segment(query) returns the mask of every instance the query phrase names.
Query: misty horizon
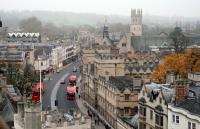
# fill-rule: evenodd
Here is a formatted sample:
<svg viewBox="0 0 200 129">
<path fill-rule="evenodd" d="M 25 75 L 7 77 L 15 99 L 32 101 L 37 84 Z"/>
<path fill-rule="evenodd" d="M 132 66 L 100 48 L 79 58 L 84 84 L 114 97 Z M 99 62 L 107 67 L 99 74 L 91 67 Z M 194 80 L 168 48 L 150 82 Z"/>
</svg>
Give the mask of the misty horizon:
<svg viewBox="0 0 200 129">
<path fill-rule="evenodd" d="M 108 15 L 130 16 L 130 13 L 131 9 L 142 9 L 144 15 L 164 16 L 165 17 L 186 17 L 199 18 L 200 16 L 197 12 L 199 12 L 200 10 L 198 6 L 200 3 L 200 1 L 196 0 L 189 0 L 191 1 L 185 0 L 139 0 L 141 1 L 135 0 L 128 0 L 124 1 L 120 0 L 116 1 L 110 0 L 100 0 L 102 1 L 94 0 L 86 0 L 82 1 L 78 0 L 69 1 L 61 0 L 58 1 L 54 0 L 33 0 L 35 1 L 27 0 L 9 0 L 5 1 L 1 0 L 1 10 L 8 11 L 27 11 L 25 10 L 34 11 L 41 11 L 62 12 L 67 12 L 76 13 L 87 14 Z"/>
<path fill-rule="evenodd" d="M 136 8 L 131 8 L 129 14 L 125 15 L 115 14 L 105 14 L 101 13 L 89 12 L 80 12 L 64 11 L 60 11 L 44 10 L 27 10 L 29 9 L 23 10 L 4 10 L 0 9 L 0 11 L 7 13 L 11 13 L 16 12 L 14 13 L 27 12 L 43 12 L 58 13 L 65 13 L 80 14 L 94 15 L 109 16 L 115 16 L 126 17 L 130 17 L 131 15 L 131 9 L 135 9 Z M 143 12 L 143 16 L 151 16 L 160 17 L 171 18 L 175 17 L 176 18 L 183 18 L 190 19 L 188 18 L 200 19 L 200 16 L 184 16 L 178 15 L 168 16 L 153 14 L 147 12 Z M 0 17 L 1 19 L 1 15 Z"/>
</svg>

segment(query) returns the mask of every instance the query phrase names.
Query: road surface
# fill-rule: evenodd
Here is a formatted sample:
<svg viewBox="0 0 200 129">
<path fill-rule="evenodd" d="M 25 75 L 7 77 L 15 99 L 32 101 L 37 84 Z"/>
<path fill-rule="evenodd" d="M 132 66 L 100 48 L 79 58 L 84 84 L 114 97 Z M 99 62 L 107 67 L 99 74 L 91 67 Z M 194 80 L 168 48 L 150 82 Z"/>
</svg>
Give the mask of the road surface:
<svg viewBox="0 0 200 129">
<path fill-rule="evenodd" d="M 77 72 L 73 72 L 74 65 L 75 66 L 77 67 L 81 65 L 80 64 L 79 62 L 65 66 L 61 71 L 60 69 L 60 73 L 56 73 L 51 75 L 51 80 L 44 81 L 45 89 L 45 93 L 42 100 L 43 100 L 42 104 L 43 108 L 43 110 L 54 109 L 55 101 L 53 100 L 58 100 L 58 105 L 57 107 L 59 111 L 61 111 L 68 112 L 70 108 L 71 109 L 76 109 L 78 108 L 75 102 L 76 101 L 68 101 L 66 98 L 66 85 L 67 85 L 68 81 L 66 81 L 66 84 L 61 84 L 60 83 L 61 80 L 66 76 L 73 74 L 77 75 L 77 78 L 80 74 L 79 68 Z"/>
</svg>

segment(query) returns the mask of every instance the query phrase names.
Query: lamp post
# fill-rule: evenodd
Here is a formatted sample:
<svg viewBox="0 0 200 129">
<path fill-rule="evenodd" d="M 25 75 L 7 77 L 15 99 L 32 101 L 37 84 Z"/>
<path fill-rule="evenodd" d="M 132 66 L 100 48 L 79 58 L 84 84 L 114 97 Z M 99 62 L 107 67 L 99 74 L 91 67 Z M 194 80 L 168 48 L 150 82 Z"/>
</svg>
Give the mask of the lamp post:
<svg viewBox="0 0 200 129">
<path fill-rule="evenodd" d="M 39 69 L 40 69 L 40 108 L 41 108 L 41 122 L 42 122 L 42 86 L 41 86 L 41 62 L 40 62 L 40 65 L 39 64 L 40 68 Z M 41 60 L 40 60 L 41 61 Z"/>
</svg>

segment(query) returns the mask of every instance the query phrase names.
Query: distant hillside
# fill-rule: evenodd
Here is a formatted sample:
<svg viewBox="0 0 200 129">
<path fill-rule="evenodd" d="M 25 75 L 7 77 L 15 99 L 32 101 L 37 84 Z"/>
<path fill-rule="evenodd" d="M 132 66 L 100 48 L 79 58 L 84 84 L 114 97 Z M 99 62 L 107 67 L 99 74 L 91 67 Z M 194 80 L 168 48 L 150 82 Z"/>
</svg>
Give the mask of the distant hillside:
<svg viewBox="0 0 200 129">
<path fill-rule="evenodd" d="M 6 26 L 10 26 L 14 27 L 18 25 L 18 24 L 21 19 L 25 19 L 32 16 L 36 16 L 39 19 L 44 23 L 51 22 L 57 25 L 79 25 L 88 24 L 94 26 L 95 26 L 104 22 L 105 20 L 105 15 L 87 14 L 79 13 L 63 12 L 59 12 L 41 11 L 20 11 L 22 12 L 14 11 L 8 12 L 0 11 L 0 16 L 5 24 Z M 108 16 L 106 16 L 109 23 L 114 23 L 118 22 L 126 24 L 130 23 L 129 22 L 129 17 L 124 16 L 110 15 Z"/>
<path fill-rule="evenodd" d="M 64 25 L 74 25 L 72 26 L 79 25 L 88 24 L 94 26 L 103 24 L 105 19 L 105 15 L 88 14 L 82 13 L 61 12 L 39 11 L 11 11 L 7 12 L 3 11 L 0 11 L 0 16 L 3 21 L 5 25 L 5 26 L 12 27 L 16 28 L 18 25 L 20 20 L 25 19 L 32 16 L 35 16 L 42 21 L 42 23 L 52 22 L 53 23 L 59 26 Z M 143 24 L 145 24 L 149 26 L 161 25 L 162 26 L 174 26 L 176 21 L 181 19 L 182 21 L 186 21 L 188 20 L 194 22 L 196 22 L 197 18 L 189 19 L 190 18 L 165 17 L 148 15 L 144 15 L 143 18 Z M 108 23 L 117 23 L 130 24 L 130 16 L 109 15 L 108 15 L 106 15 Z"/>
</svg>

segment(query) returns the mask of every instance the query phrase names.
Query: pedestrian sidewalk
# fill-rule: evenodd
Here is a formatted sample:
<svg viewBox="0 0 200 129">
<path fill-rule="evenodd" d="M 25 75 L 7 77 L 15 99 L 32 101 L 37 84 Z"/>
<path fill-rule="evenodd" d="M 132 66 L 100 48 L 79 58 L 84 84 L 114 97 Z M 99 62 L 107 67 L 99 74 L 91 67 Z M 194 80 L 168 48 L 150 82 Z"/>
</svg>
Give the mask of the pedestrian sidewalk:
<svg viewBox="0 0 200 129">
<path fill-rule="evenodd" d="M 87 112 L 88 109 L 86 108 L 86 104 L 84 104 L 84 99 L 83 101 L 81 97 L 79 100 L 78 96 L 76 100 L 77 105 L 82 113 L 85 115 L 88 115 Z M 99 125 L 95 125 L 95 129 L 105 129 L 104 125 L 100 122 Z M 92 120 L 94 124 L 94 119 L 92 119 Z"/>
<path fill-rule="evenodd" d="M 77 80 L 77 87 L 79 87 L 78 90 L 78 94 L 76 94 L 76 100 L 75 98 L 76 102 L 76 103 L 81 112 L 85 115 L 89 115 L 87 113 L 88 108 L 87 110 L 86 106 L 83 101 L 82 98 L 79 98 L 79 94 L 81 93 L 81 87 L 80 89 L 81 83 L 80 82 L 81 78 L 79 77 Z"/>
<path fill-rule="evenodd" d="M 83 102 L 82 98 L 79 99 L 77 95 L 76 99 L 77 97 L 76 101 L 77 105 L 81 112 L 85 115 L 87 115 L 87 109 Z"/>
<path fill-rule="evenodd" d="M 77 96 L 76 94 L 76 103 L 81 112 L 85 115 L 88 115 L 88 111 L 87 104 L 85 102 L 81 97 L 80 99 L 78 94 Z M 105 129 L 104 125 L 100 122 L 99 121 L 99 125 L 95 125 L 95 129 Z M 81 91 L 80 84 L 80 78 L 77 83 L 77 85 L 79 88 L 79 92 L 78 93 L 80 94 L 81 93 L 80 89 Z M 91 123 L 95 123 L 93 118 L 92 120 L 93 122 Z"/>
</svg>

